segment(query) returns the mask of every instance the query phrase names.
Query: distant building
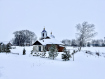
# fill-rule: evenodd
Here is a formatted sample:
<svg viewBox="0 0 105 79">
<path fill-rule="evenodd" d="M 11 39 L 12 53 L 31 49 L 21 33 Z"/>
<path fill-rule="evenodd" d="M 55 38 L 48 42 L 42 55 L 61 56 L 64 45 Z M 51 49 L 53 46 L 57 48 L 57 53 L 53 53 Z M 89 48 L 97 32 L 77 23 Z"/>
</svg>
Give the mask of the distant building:
<svg viewBox="0 0 105 79">
<path fill-rule="evenodd" d="M 12 44 L 9 42 L 10 43 L 6 42 L 0 42 L 0 52 L 10 52 L 10 50 L 8 49 L 10 49 Z"/>
</svg>

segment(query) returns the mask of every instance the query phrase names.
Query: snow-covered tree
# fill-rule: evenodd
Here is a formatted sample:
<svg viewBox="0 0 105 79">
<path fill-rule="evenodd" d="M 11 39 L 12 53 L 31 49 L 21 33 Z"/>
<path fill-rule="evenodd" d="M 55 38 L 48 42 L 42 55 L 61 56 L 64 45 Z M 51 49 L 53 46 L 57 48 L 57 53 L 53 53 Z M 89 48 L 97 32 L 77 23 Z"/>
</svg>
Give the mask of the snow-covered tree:
<svg viewBox="0 0 105 79">
<path fill-rule="evenodd" d="M 55 59 L 58 55 L 57 51 L 58 53 L 58 51 L 55 44 L 52 44 L 50 48 L 49 46 L 49 53 L 48 51 L 49 55 L 49 58 L 53 58 L 54 61 L 54 57 Z"/>
<path fill-rule="evenodd" d="M 21 46 L 23 46 L 27 44 L 32 45 L 32 43 L 34 40 L 35 42 L 37 38 L 35 34 L 35 33 L 28 30 L 20 30 L 22 31 L 17 31 L 13 33 L 15 36 L 14 40 L 13 38 L 12 40 L 14 45 Z"/>
<path fill-rule="evenodd" d="M 7 52 L 5 53 L 10 52 L 11 46 L 8 44 L 2 44 L 4 43 L 0 44 L 0 52 Z"/>
<path fill-rule="evenodd" d="M 71 44 L 71 46 L 78 46 L 78 44 L 76 40 L 74 39 L 72 39 Z"/>
<path fill-rule="evenodd" d="M 70 56 L 71 58 L 70 51 L 67 51 L 65 47 L 63 51 L 65 53 L 63 54 L 62 55 L 62 59 L 66 60 L 64 61 L 69 60 Z"/>
<path fill-rule="evenodd" d="M 81 50 L 81 48 L 86 42 L 91 40 L 91 38 L 95 36 L 97 33 L 93 30 L 95 30 L 95 26 L 92 24 L 88 24 L 88 22 L 84 22 L 81 24 L 76 25 L 76 30 L 77 28 L 78 33 L 76 33 L 77 37 L 77 40 L 79 44 L 79 50 Z"/>
<path fill-rule="evenodd" d="M 71 41 L 69 39 L 66 39 L 62 40 L 62 43 L 68 46 L 69 45 L 71 45 Z"/>
<path fill-rule="evenodd" d="M 11 46 L 8 44 L 7 43 L 5 50 L 7 51 L 5 52 L 10 52 Z"/>
</svg>

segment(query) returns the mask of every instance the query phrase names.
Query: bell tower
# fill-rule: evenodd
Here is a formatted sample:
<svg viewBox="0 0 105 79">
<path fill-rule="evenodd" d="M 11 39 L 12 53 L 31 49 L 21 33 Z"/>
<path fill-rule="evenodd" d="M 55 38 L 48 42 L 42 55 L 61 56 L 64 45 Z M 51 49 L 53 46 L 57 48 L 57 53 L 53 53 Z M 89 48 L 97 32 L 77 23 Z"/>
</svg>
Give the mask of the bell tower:
<svg viewBox="0 0 105 79">
<path fill-rule="evenodd" d="M 45 27 L 41 33 L 41 38 L 44 39 L 47 37 L 47 31 L 45 29 Z"/>
</svg>

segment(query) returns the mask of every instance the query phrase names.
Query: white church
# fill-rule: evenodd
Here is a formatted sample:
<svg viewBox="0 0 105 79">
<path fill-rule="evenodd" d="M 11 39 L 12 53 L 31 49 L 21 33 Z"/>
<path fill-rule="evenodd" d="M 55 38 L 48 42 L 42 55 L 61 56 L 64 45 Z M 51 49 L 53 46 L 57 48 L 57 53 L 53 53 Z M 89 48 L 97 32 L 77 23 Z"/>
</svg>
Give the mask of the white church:
<svg viewBox="0 0 105 79">
<path fill-rule="evenodd" d="M 44 29 L 46 28 L 44 28 L 41 33 L 41 38 L 34 43 L 33 44 L 33 51 L 38 52 L 43 52 L 43 48 L 46 48 L 47 52 L 49 48 L 52 44 L 55 44 L 57 49 L 58 49 L 58 52 L 62 52 L 64 48 L 63 43 L 59 42 L 61 41 L 56 40 L 54 34 L 53 36 L 51 31 L 51 33 L 48 37 L 47 35 L 47 31 Z"/>
</svg>

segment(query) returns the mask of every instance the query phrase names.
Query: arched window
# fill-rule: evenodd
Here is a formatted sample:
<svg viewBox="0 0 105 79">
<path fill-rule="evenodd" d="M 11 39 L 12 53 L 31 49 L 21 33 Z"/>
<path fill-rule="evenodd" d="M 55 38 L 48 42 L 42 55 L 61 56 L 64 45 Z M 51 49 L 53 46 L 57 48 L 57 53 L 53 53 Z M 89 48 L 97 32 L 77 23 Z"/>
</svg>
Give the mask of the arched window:
<svg viewBox="0 0 105 79">
<path fill-rule="evenodd" d="M 44 38 L 44 34 L 43 32 L 43 36 Z"/>
</svg>

